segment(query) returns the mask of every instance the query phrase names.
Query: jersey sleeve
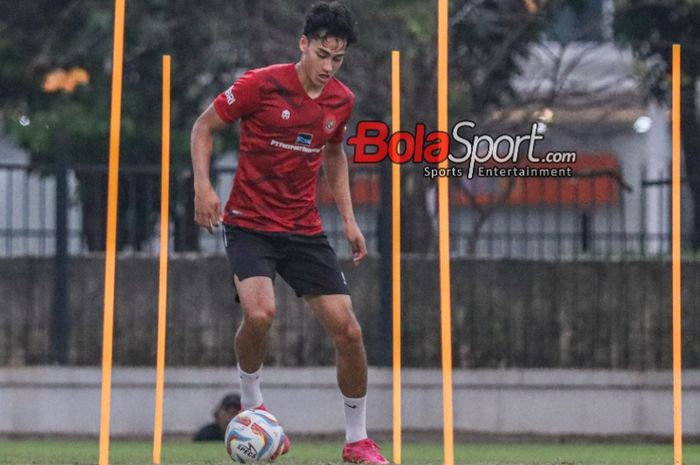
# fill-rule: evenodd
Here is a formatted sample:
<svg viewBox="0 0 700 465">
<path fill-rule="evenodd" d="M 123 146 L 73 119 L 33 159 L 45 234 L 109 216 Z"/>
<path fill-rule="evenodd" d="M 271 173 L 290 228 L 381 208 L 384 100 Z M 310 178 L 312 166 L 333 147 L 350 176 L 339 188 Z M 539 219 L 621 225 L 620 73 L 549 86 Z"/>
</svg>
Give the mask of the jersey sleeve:
<svg viewBox="0 0 700 465">
<path fill-rule="evenodd" d="M 214 106 L 219 116 L 227 123 L 232 123 L 236 120 L 254 112 L 258 107 L 260 103 L 260 84 L 256 74 L 252 71 L 248 71 L 229 88 L 217 96 L 214 102 Z"/>
<path fill-rule="evenodd" d="M 346 106 L 346 108 L 342 119 L 340 120 L 336 130 L 333 134 L 329 140 L 329 142 L 334 144 L 343 143 L 347 125 L 349 121 L 353 110 L 354 104 L 354 96 L 352 96 L 349 102 Z"/>
</svg>

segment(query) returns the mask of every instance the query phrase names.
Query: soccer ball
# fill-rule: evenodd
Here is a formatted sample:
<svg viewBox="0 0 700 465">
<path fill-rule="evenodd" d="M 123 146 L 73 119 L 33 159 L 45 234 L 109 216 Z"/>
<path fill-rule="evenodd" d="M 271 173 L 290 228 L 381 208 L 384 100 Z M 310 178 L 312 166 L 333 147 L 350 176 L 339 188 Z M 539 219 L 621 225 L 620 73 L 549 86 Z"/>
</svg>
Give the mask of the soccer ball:
<svg viewBox="0 0 700 465">
<path fill-rule="evenodd" d="M 284 440 L 284 431 L 276 418 L 268 411 L 256 409 L 258 410 L 243 410 L 230 421 L 225 433 L 225 443 L 228 453 L 234 461 L 245 463 L 257 461 L 272 461 L 280 455 Z"/>
</svg>

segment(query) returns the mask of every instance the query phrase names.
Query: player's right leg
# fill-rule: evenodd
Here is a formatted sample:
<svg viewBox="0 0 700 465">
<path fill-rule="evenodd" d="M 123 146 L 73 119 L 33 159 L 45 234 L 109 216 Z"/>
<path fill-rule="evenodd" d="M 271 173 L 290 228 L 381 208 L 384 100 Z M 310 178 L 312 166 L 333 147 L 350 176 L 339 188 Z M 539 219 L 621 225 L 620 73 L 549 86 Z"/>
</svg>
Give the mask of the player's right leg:
<svg viewBox="0 0 700 465">
<path fill-rule="evenodd" d="M 267 410 L 263 403 L 263 399 L 260 389 L 260 376 L 267 347 L 268 334 L 275 315 L 275 302 L 272 278 L 256 276 L 241 281 L 236 275 L 234 280 L 243 312 L 243 318 L 235 338 L 235 349 L 238 361 L 238 369 L 241 382 L 241 406 L 245 409 L 261 408 Z M 291 444 L 289 439 L 285 433 L 279 454 L 285 454 L 290 450 Z"/>
<path fill-rule="evenodd" d="M 263 402 L 259 390 L 259 374 L 266 352 L 268 332 L 275 314 L 275 300 L 272 280 L 275 276 L 276 258 L 277 253 L 271 240 L 258 232 L 226 225 L 224 238 L 226 251 L 231 267 L 238 299 L 242 309 L 242 320 L 235 338 L 235 349 L 242 383 L 241 402 L 243 409 L 255 408 Z"/>
<path fill-rule="evenodd" d="M 270 238 L 257 232 L 233 227 L 225 226 L 225 246 L 234 276 L 234 282 L 242 311 L 242 320 L 236 335 L 234 343 L 236 352 L 241 389 L 241 408 L 246 409 L 264 408 L 260 387 L 260 377 L 267 347 L 268 334 L 275 315 L 275 301 L 273 280 L 278 252 Z M 286 435 L 280 453 L 287 453 L 290 448 L 290 442 Z"/>
<path fill-rule="evenodd" d="M 238 362 L 238 368 L 241 385 L 241 405 L 243 409 L 265 408 L 260 388 L 260 376 L 267 347 L 268 334 L 275 315 L 275 301 L 273 283 L 271 278 L 260 276 L 256 276 L 241 280 L 234 275 L 234 281 L 243 312 L 243 317 L 235 338 L 235 349 Z M 285 434 L 280 452 L 285 455 L 291 447 L 290 441 Z"/>
<path fill-rule="evenodd" d="M 275 300 L 272 279 L 268 277 L 260 276 L 249 277 L 241 281 L 236 275 L 234 280 L 242 309 L 243 317 L 235 338 L 235 349 L 239 367 L 246 373 L 255 373 L 261 368 L 266 353 L 268 334 L 275 315 Z M 242 397 L 242 408 L 254 407 L 258 405 L 246 405 Z"/>
</svg>

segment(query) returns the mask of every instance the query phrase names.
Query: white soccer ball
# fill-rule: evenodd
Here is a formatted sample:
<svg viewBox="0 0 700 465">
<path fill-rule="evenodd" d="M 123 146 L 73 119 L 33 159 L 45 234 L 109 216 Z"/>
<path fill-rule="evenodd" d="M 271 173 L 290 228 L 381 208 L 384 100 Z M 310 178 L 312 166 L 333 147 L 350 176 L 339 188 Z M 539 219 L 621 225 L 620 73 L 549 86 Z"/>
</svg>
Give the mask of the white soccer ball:
<svg viewBox="0 0 700 465">
<path fill-rule="evenodd" d="M 280 455 L 284 440 L 284 431 L 276 418 L 270 413 L 264 410 L 244 410 L 234 417 L 228 425 L 225 435 L 225 444 L 228 452 L 233 460 L 242 463 L 246 463 L 258 461 L 272 461 Z"/>
</svg>

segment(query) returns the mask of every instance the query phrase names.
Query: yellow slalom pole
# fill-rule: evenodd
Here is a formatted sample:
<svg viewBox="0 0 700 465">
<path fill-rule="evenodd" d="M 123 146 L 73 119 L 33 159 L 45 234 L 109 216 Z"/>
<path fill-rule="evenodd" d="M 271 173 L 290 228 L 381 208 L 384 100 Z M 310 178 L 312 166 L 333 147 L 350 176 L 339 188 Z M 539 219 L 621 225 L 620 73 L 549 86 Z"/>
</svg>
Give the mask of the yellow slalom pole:
<svg viewBox="0 0 700 465">
<path fill-rule="evenodd" d="M 444 465 L 454 465 L 453 420 L 452 375 L 451 301 L 450 274 L 449 206 L 448 185 L 448 177 L 438 177 L 439 251 L 441 331 L 442 353 L 444 444 Z M 438 0 L 438 93 L 437 98 L 438 112 L 437 119 L 439 131 L 448 132 L 448 0 Z M 439 168 L 447 168 L 449 161 L 445 160 L 439 164 Z"/>
<path fill-rule="evenodd" d="M 166 338 L 168 263 L 169 237 L 169 195 L 170 173 L 170 145 L 171 59 L 170 55 L 164 55 L 162 59 L 163 72 L 162 91 L 162 156 L 161 179 L 161 207 L 160 240 L 159 296 L 158 307 L 157 363 L 156 372 L 156 391 L 153 448 L 153 464 L 160 464 L 162 440 L 164 383 Z"/>
<path fill-rule="evenodd" d="M 401 225 L 400 164 L 393 162 L 392 167 L 392 286 L 393 324 L 392 328 L 393 346 L 393 462 L 401 465 L 402 429 L 401 404 L 401 394 L 402 390 L 401 381 L 401 274 Z M 392 51 L 392 134 L 400 131 L 401 124 L 400 119 L 400 51 Z"/>
<path fill-rule="evenodd" d="M 681 465 L 683 441 L 682 430 L 682 371 L 681 356 L 682 350 L 681 327 L 682 323 L 681 318 L 681 162 L 680 158 L 681 146 L 680 109 L 681 105 L 680 96 L 681 70 L 681 48 L 680 44 L 674 44 L 672 50 L 672 261 L 673 339 L 673 393 L 674 415 L 674 465 Z"/>
<path fill-rule="evenodd" d="M 112 361 L 113 346 L 114 301 L 118 196 L 119 158 L 121 114 L 125 4 L 125 0 L 115 0 L 114 37 L 112 67 L 112 88 L 108 182 L 107 221 L 105 263 L 104 309 L 103 328 L 102 384 L 101 389 L 101 414 L 99 448 L 99 465 L 108 465 L 109 461 Z"/>
</svg>

